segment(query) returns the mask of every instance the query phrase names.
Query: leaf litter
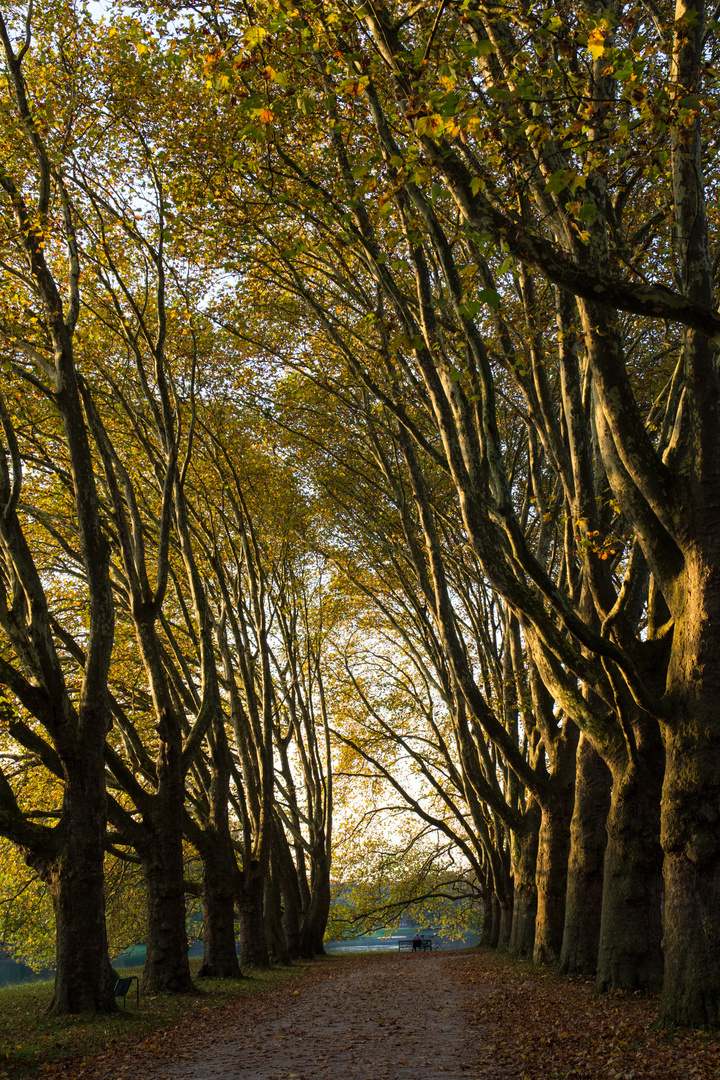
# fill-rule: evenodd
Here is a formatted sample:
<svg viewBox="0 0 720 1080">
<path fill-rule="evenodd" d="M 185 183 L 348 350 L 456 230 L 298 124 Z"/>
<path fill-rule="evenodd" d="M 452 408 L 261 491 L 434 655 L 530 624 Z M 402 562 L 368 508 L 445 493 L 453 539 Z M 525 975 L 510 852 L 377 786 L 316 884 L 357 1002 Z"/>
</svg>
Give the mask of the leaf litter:
<svg viewBox="0 0 720 1080">
<path fill-rule="evenodd" d="M 718 1080 L 720 1076 L 720 1036 L 703 1032 L 665 1033 L 653 1028 L 658 999 L 653 995 L 621 993 L 595 997 L 591 978 L 556 976 L 488 950 L 436 953 L 377 954 L 311 965 L 298 991 L 297 983 L 221 1008 L 211 1008 L 140 1040 L 129 1038 L 99 1054 L 42 1072 L 43 1076 L 60 1080 L 114 1080 L 140 1076 L 155 1080 L 435 1080 L 565 1080 Z"/>
</svg>

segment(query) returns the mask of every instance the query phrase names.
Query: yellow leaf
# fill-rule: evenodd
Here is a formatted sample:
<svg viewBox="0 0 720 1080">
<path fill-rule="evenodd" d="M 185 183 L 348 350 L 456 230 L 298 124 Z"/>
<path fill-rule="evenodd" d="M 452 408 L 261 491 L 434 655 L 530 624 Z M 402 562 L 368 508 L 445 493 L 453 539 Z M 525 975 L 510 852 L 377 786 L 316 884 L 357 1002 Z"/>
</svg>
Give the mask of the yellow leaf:
<svg viewBox="0 0 720 1080">
<path fill-rule="evenodd" d="M 605 50 L 605 30 L 601 28 L 596 28 L 590 32 L 588 39 L 588 49 L 594 59 L 602 56 Z"/>
</svg>

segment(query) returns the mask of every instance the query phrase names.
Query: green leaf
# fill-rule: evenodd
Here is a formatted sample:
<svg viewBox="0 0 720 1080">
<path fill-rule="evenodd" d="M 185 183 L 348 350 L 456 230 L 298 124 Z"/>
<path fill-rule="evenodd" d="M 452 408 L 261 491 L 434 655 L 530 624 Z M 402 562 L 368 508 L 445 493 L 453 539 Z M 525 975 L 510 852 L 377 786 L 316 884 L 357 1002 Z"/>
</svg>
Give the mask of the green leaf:
<svg viewBox="0 0 720 1080">
<path fill-rule="evenodd" d="M 579 220 L 585 222 L 593 220 L 597 214 L 596 206 L 592 203 L 585 203 L 580 209 L 577 215 Z"/>
<path fill-rule="evenodd" d="M 492 308 L 496 310 L 499 308 L 501 300 L 500 296 L 496 290 L 492 288 L 482 289 L 478 295 L 480 300 Z"/>
<path fill-rule="evenodd" d="M 482 57 L 490 55 L 496 52 L 496 47 L 493 42 L 487 39 L 474 43 L 472 52 L 477 57 Z"/>
<path fill-rule="evenodd" d="M 546 184 L 546 193 L 558 193 L 566 187 L 572 182 L 576 175 L 573 170 L 566 169 L 562 169 L 552 174 Z"/>
</svg>

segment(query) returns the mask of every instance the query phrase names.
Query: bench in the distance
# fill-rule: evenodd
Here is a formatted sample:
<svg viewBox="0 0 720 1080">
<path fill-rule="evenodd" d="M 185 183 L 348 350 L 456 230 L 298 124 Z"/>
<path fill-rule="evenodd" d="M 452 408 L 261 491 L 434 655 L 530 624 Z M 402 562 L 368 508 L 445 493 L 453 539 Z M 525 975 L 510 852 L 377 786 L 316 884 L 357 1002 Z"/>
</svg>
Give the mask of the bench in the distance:
<svg viewBox="0 0 720 1080">
<path fill-rule="evenodd" d="M 432 950 L 432 938 L 421 938 L 420 942 L 416 944 L 413 938 L 398 939 L 398 946 L 399 950 L 412 950 L 414 946 L 419 950 L 428 951 Z"/>
</svg>

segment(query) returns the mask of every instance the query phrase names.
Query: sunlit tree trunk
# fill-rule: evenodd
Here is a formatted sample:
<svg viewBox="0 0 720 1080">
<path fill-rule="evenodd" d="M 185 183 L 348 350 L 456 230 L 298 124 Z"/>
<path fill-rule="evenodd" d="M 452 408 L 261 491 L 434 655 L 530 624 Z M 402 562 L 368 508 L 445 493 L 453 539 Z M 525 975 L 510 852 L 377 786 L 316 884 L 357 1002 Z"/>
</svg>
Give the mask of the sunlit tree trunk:
<svg viewBox="0 0 720 1080">
<path fill-rule="evenodd" d="M 720 713 L 720 644 L 717 635 L 706 632 L 709 622 L 720 626 L 720 555 L 717 530 L 708 522 L 704 526 L 707 553 L 703 558 L 699 550 L 687 586 L 685 619 L 676 619 L 668 682 L 671 722 L 663 729 L 667 759 L 662 798 L 662 842 L 664 853 L 665 902 L 663 940 L 667 965 L 660 1010 L 661 1019 L 667 1023 L 696 1026 L 720 1024 Z"/>
</svg>

